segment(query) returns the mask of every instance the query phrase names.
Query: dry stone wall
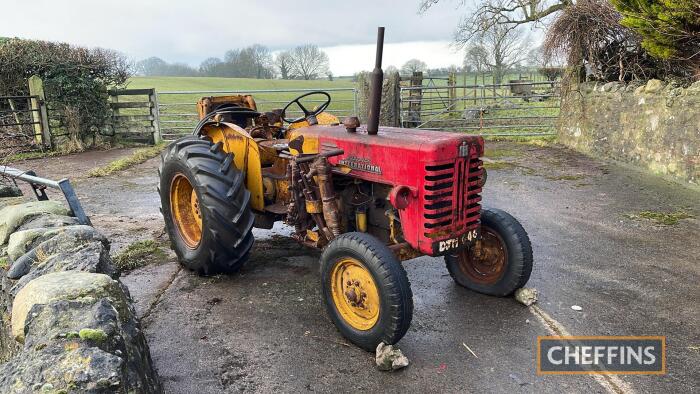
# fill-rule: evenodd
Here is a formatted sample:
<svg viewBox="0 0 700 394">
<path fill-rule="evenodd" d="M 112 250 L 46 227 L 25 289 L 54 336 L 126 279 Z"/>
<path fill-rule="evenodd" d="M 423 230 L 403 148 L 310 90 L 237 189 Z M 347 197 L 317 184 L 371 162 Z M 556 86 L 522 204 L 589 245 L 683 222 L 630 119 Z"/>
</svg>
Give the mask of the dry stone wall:
<svg viewBox="0 0 700 394">
<path fill-rule="evenodd" d="M 147 343 L 139 325 L 127 288 L 120 282 L 109 255 L 109 241 L 92 227 L 78 224 L 63 205 L 53 201 L 25 202 L 15 198 L 0 198 L 0 314 L 0 393 L 162 393 L 162 388 L 152 363 Z"/>
<path fill-rule="evenodd" d="M 612 82 L 604 84 L 583 84 L 570 89 L 563 97 L 559 128 L 559 142 L 588 154 L 628 162 L 656 173 L 670 176 L 682 181 L 698 185 L 700 181 L 700 81 L 686 88 L 651 79 L 645 84 L 624 84 Z"/>
</svg>

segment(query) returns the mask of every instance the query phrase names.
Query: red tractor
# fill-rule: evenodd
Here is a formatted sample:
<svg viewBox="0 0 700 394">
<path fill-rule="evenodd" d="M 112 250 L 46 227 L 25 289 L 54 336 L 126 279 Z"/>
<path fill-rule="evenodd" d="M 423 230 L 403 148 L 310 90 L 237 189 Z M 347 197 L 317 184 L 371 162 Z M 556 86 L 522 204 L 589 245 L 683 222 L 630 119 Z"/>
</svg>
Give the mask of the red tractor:
<svg viewBox="0 0 700 394">
<path fill-rule="evenodd" d="M 269 228 L 278 220 L 293 226 L 293 237 L 305 245 L 323 250 L 320 262 L 322 294 L 330 317 L 344 336 L 363 349 L 374 350 L 380 342 L 395 344 L 409 329 L 413 311 L 412 291 L 401 262 L 423 255 L 444 257 L 448 271 L 457 284 L 478 292 L 496 296 L 508 296 L 528 281 L 532 267 L 532 252 L 528 235 L 516 219 L 501 210 L 481 207 L 481 192 L 487 177 L 480 158 L 485 150 L 482 137 L 463 134 L 378 126 L 382 77 L 381 64 L 384 31 L 380 27 L 376 63 L 371 87 L 369 123 L 365 126 L 352 116 L 342 122 L 325 111 L 331 100 L 326 92 L 311 92 L 290 102 L 283 110 L 259 113 L 251 96 L 208 97 L 199 101 L 200 121 L 192 135 L 173 142 L 163 154 L 159 174 L 162 211 L 174 250 L 183 265 L 202 274 L 235 273 L 249 257 L 253 243 L 252 227 Z M 293 105 L 304 115 L 293 119 L 287 118 Z"/>
</svg>

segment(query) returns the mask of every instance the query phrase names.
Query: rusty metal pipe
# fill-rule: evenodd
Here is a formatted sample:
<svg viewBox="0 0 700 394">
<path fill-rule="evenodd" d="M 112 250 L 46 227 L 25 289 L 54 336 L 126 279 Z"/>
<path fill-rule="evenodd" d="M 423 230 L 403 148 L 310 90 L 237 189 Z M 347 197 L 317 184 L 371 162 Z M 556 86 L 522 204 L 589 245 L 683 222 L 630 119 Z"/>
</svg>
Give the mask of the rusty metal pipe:
<svg viewBox="0 0 700 394">
<path fill-rule="evenodd" d="M 319 189 L 323 210 L 323 215 L 326 224 L 333 234 L 334 238 L 341 234 L 340 219 L 339 209 L 337 204 L 335 191 L 333 187 L 331 167 L 326 157 L 319 157 L 313 162 L 312 167 L 316 169 Z"/>
<path fill-rule="evenodd" d="M 378 132 L 381 107 L 382 86 L 383 80 L 382 62 L 385 27 L 378 27 L 377 41 L 375 67 L 372 72 L 371 79 L 369 103 L 369 110 L 367 131 L 369 135 L 376 135 Z"/>
</svg>

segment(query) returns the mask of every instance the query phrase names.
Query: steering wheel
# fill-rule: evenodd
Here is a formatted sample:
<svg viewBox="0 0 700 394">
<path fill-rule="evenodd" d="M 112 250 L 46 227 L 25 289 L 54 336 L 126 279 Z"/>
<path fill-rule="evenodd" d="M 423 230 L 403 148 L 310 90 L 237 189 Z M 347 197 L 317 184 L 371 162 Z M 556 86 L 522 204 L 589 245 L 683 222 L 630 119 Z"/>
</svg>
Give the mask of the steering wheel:
<svg viewBox="0 0 700 394">
<path fill-rule="evenodd" d="M 286 115 L 286 111 L 291 105 L 296 103 L 299 108 L 303 111 L 304 115 L 298 118 L 293 119 L 289 119 L 285 117 L 282 117 L 283 120 L 288 123 L 295 123 L 303 121 L 312 116 L 315 116 L 321 113 L 328 108 L 331 102 L 331 97 L 327 92 L 319 91 L 314 91 L 302 95 L 289 102 L 281 112 Z M 324 103 L 319 106 L 314 110 L 310 111 L 301 103 L 300 99 L 314 95 L 322 95 L 326 97 Z"/>
</svg>

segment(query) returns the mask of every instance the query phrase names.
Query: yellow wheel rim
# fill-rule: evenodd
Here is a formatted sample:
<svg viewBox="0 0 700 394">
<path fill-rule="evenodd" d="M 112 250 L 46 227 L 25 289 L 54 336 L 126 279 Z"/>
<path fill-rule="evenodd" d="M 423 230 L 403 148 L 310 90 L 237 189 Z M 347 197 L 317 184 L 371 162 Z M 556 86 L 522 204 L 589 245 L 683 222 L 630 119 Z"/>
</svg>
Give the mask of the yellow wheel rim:
<svg viewBox="0 0 700 394">
<path fill-rule="evenodd" d="M 369 330 L 376 324 L 380 313 L 380 302 L 378 290 L 370 272 L 357 260 L 350 258 L 345 258 L 336 264 L 331 274 L 331 291 L 334 303 L 340 315 L 349 325 L 358 330 Z"/>
<path fill-rule="evenodd" d="M 170 195 L 170 207 L 173 220 L 183 241 L 190 249 L 194 249 L 199 245 L 202 235 L 202 217 L 197 194 L 188 179 L 182 174 L 178 174 L 171 180 Z"/>
</svg>

